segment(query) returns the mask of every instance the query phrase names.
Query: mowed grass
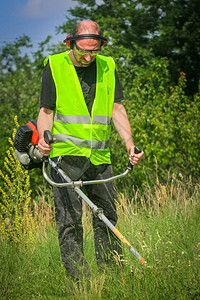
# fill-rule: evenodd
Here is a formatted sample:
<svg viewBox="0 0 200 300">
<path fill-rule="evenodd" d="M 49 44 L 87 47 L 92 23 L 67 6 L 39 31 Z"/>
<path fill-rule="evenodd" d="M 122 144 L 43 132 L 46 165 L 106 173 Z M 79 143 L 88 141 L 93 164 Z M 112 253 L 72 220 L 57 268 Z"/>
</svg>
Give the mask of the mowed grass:
<svg viewBox="0 0 200 300">
<path fill-rule="evenodd" d="M 138 252 L 144 257 L 147 262 L 146 266 L 140 266 L 139 262 L 125 245 L 123 250 L 123 270 L 118 266 L 122 263 L 116 254 L 116 267 L 103 266 L 98 270 L 95 259 L 92 228 L 91 223 L 91 215 L 88 207 L 84 212 L 84 226 L 85 230 L 84 239 L 85 254 L 91 273 L 91 278 L 85 278 L 77 285 L 67 276 L 61 261 L 55 225 L 45 225 L 45 221 L 39 226 L 35 240 L 28 245 L 20 244 L 16 245 L 5 241 L 0 244 L 0 264 L 1 268 L 0 277 L 0 299 L 106 299 L 189 299 L 200 299 L 200 226 L 199 222 L 200 210 L 199 200 L 200 202 L 199 186 L 177 185 L 164 186 L 157 184 L 154 191 L 148 191 L 140 197 L 136 193 L 134 199 L 127 200 L 123 195 L 119 195 L 117 208 L 119 217 L 117 227 L 120 231 Z"/>
</svg>

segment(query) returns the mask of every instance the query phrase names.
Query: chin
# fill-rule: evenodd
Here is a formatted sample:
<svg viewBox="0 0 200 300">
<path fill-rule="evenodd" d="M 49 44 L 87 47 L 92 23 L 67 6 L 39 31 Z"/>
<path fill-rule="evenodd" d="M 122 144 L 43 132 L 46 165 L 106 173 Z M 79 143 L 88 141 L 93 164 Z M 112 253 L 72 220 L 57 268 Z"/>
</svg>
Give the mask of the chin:
<svg viewBox="0 0 200 300">
<path fill-rule="evenodd" d="M 81 63 L 79 64 L 83 67 L 86 67 L 90 65 L 92 63 L 90 62 L 86 63 Z"/>
</svg>

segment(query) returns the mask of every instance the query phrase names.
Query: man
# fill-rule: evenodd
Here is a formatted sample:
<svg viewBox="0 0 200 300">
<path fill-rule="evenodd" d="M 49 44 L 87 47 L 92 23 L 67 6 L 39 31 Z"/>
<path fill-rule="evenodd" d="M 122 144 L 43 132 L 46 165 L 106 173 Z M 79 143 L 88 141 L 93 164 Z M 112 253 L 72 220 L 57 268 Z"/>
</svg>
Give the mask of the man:
<svg viewBox="0 0 200 300">
<path fill-rule="evenodd" d="M 86 20 L 77 24 L 72 35 L 68 35 L 66 41 L 71 50 L 57 55 L 49 56 L 45 61 L 46 65 L 44 69 L 41 94 L 41 106 L 37 123 L 39 138 L 38 148 L 42 155 L 49 156 L 61 166 L 72 180 L 87 180 L 104 179 L 112 176 L 112 172 L 110 158 L 109 143 L 111 124 L 111 117 L 117 130 L 125 143 L 131 164 L 136 166 L 143 153 L 135 154 L 131 131 L 126 112 L 121 102 L 123 95 L 115 68 L 113 58 L 97 55 L 107 38 L 101 36 L 99 25 L 92 21 Z M 57 228 L 62 260 L 68 273 L 74 278 L 78 278 L 80 274 L 80 266 L 84 266 L 83 270 L 87 270 L 87 264 L 84 258 L 83 247 L 82 204 L 72 188 L 54 188 L 54 194 Z M 95 252 L 98 264 L 111 262 L 113 254 L 121 254 L 121 246 L 119 242 L 108 230 L 102 221 L 93 215 L 93 223 L 95 246 Z M 117 221 L 116 209 L 114 201 L 114 192 L 113 183 L 87 186 L 86 192 L 93 202 L 104 211 L 105 216 L 115 225 Z M 53 146 L 45 143 L 43 136 L 44 130 L 50 130 L 55 138 Z M 61 180 L 56 172 L 52 171 L 52 176 L 55 181 Z"/>
</svg>

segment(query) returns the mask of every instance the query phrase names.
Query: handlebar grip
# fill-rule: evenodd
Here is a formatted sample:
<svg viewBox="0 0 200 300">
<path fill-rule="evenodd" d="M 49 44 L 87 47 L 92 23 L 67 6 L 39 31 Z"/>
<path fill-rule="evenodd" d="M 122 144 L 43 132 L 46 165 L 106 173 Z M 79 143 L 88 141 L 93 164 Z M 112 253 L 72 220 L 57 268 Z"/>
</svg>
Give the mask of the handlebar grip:
<svg viewBox="0 0 200 300">
<path fill-rule="evenodd" d="M 142 152 L 141 148 L 139 146 L 135 146 L 134 149 L 135 154 L 138 154 Z M 129 160 L 128 164 L 127 169 L 131 171 L 133 170 L 133 166 L 130 162 Z"/>
<path fill-rule="evenodd" d="M 134 150 L 135 154 L 138 154 L 142 152 L 141 148 L 139 146 L 135 146 Z"/>
<path fill-rule="evenodd" d="M 47 144 L 52 144 L 53 142 L 53 136 L 49 130 L 45 130 L 44 133 L 44 139 Z M 42 159 L 44 163 L 48 163 L 49 161 L 48 156 L 43 156 L 43 157 Z"/>
<path fill-rule="evenodd" d="M 44 133 L 44 139 L 47 144 L 52 144 L 53 142 L 53 136 L 49 130 L 45 130 Z"/>
</svg>

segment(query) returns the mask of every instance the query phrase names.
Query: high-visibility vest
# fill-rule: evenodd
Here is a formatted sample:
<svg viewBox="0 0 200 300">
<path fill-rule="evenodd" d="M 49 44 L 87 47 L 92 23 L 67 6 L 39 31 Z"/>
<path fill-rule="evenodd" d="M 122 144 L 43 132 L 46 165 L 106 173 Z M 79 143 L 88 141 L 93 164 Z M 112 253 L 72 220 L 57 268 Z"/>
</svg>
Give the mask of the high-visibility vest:
<svg viewBox="0 0 200 300">
<path fill-rule="evenodd" d="M 97 55 L 96 60 L 96 67 L 97 71 L 96 80 L 96 93 L 91 113 L 90 115 L 85 101 L 80 83 L 74 66 L 67 52 L 47 57 L 45 63 L 49 62 L 56 89 L 56 106 L 53 123 L 52 133 L 56 140 L 53 146 L 50 156 L 54 157 L 66 155 L 87 156 L 94 165 L 105 163 L 111 164 L 110 157 L 109 142 L 110 138 L 112 113 L 114 101 L 115 83 L 115 64 L 112 58 Z"/>
</svg>

